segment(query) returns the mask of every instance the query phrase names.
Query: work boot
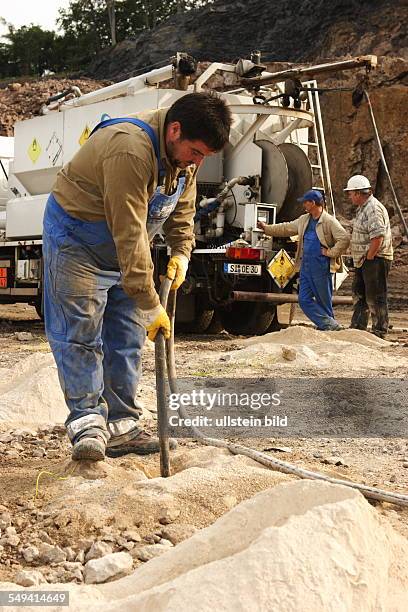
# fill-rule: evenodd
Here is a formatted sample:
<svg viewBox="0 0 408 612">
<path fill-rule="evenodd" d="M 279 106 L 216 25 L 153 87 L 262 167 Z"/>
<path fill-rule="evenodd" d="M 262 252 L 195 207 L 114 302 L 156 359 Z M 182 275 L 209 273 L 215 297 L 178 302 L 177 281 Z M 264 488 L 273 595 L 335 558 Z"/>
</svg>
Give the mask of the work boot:
<svg viewBox="0 0 408 612">
<path fill-rule="evenodd" d="M 160 446 L 159 439 L 144 430 L 140 430 L 138 434 L 134 438 L 119 445 L 114 445 L 112 438 L 106 450 L 106 456 L 113 458 L 129 454 L 145 455 L 160 452 Z M 171 451 L 177 448 L 177 441 L 171 438 L 169 440 L 169 447 Z"/>
<path fill-rule="evenodd" d="M 334 326 L 327 329 L 329 330 L 326 331 L 341 331 L 345 329 L 341 324 L 338 324 Z"/>
<path fill-rule="evenodd" d="M 84 436 L 74 444 L 72 451 L 72 459 L 75 460 L 102 461 L 105 459 L 105 451 L 106 445 L 104 439 L 100 437 L 94 437 Z"/>
<path fill-rule="evenodd" d="M 385 339 L 386 337 L 386 333 L 382 331 L 376 330 L 372 330 L 372 333 L 376 336 L 382 339 Z"/>
</svg>

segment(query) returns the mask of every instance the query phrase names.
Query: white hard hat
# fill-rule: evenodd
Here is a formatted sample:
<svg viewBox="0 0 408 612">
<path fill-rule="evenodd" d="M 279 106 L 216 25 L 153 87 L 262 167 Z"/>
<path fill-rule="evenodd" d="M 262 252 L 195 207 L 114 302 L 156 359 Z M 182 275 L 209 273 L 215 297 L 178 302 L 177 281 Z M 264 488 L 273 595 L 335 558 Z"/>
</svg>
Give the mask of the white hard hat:
<svg viewBox="0 0 408 612">
<path fill-rule="evenodd" d="M 356 191 L 361 190 L 372 189 L 369 181 L 365 176 L 361 175 L 354 175 L 348 180 L 347 187 L 343 191 Z"/>
</svg>

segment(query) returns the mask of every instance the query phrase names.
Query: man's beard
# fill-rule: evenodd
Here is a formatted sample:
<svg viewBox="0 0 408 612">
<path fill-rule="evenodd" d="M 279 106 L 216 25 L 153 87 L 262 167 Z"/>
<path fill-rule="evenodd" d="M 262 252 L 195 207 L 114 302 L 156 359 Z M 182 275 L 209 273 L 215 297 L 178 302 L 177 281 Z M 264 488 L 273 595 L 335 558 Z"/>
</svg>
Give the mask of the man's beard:
<svg viewBox="0 0 408 612">
<path fill-rule="evenodd" d="M 174 155 L 174 144 L 172 143 L 168 143 L 167 148 L 167 152 L 169 160 L 172 166 L 176 167 L 180 167 L 180 160 L 176 159 Z"/>
<path fill-rule="evenodd" d="M 167 153 L 171 166 L 183 169 L 192 164 L 194 162 L 183 162 L 174 156 L 175 143 L 168 143 L 167 146 Z M 177 142 L 181 142 L 180 138 Z"/>
</svg>

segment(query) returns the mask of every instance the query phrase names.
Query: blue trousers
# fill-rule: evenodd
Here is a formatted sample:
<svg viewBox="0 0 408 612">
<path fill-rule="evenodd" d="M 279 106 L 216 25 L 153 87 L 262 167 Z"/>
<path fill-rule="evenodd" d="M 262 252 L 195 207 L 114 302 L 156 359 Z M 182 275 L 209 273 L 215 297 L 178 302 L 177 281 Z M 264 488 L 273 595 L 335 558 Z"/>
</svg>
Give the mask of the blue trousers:
<svg viewBox="0 0 408 612">
<path fill-rule="evenodd" d="M 320 255 L 310 257 L 304 256 L 300 272 L 299 293 L 299 305 L 306 316 L 316 325 L 319 330 L 327 330 L 335 328 L 338 324 L 334 317 L 332 302 L 332 281 L 330 271 L 330 262 L 328 258 Z"/>
<path fill-rule="evenodd" d="M 126 295 L 120 284 L 120 274 L 114 242 L 105 222 L 87 222 L 76 219 L 66 213 L 51 194 L 48 200 L 44 217 L 43 249 L 44 259 L 44 309 L 46 333 L 58 368 L 59 379 L 69 411 L 66 423 L 71 440 L 75 442 L 86 429 L 104 429 L 105 424 L 125 419 L 134 419 L 137 423 L 141 410 L 136 400 L 137 388 L 141 373 L 141 355 L 146 336 L 145 328 L 137 321 L 135 300 Z M 79 419 L 82 426 L 70 430 L 69 425 Z"/>
</svg>

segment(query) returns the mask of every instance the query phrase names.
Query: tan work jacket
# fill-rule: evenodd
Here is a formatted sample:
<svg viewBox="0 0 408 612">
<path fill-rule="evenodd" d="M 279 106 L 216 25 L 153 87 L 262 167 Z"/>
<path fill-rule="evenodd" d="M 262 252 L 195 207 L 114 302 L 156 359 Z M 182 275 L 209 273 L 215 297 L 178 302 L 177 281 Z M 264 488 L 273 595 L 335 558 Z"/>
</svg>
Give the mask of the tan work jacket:
<svg viewBox="0 0 408 612">
<path fill-rule="evenodd" d="M 345 253 L 349 245 L 350 241 L 349 235 L 336 218 L 324 211 L 323 211 L 316 225 L 316 232 L 322 246 L 328 249 L 328 255 L 330 258 L 330 271 L 333 273 L 342 271 L 343 267 L 341 255 Z M 274 225 L 267 225 L 265 229 L 265 234 L 269 236 L 280 237 L 298 236 L 298 242 L 295 260 L 296 271 L 300 270 L 303 254 L 303 238 L 311 216 L 308 212 L 294 221 L 282 223 Z"/>
<path fill-rule="evenodd" d="M 123 287 L 127 294 L 136 298 L 138 306 L 144 309 L 152 308 L 160 303 L 154 287 L 150 244 L 146 226 L 149 201 L 157 187 L 158 179 L 158 164 L 150 138 L 144 131 L 130 123 L 119 123 L 99 130 L 89 138 L 68 164 L 64 166 L 58 174 L 53 191 L 55 198 L 69 215 L 87 221 L 97 221 L 106 220 L 116 246 Z M 175 209 L 163 225 L 163 230 L 172 255 L 182 254 L 189 257 L 193 246 L 197 167 L 191 166 L 186 169 L 186 183 L 184 191 Z M 149 123 L 159 137 L 161 162 L 166 170 L 164 189 L 166 194 L 171 194 L 177 185 L 177 178 L 182 170 L 171 165 L 166 153 L 164 126 L 168 108 L 131 115 Z"/>
</svg>

